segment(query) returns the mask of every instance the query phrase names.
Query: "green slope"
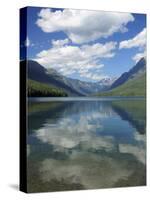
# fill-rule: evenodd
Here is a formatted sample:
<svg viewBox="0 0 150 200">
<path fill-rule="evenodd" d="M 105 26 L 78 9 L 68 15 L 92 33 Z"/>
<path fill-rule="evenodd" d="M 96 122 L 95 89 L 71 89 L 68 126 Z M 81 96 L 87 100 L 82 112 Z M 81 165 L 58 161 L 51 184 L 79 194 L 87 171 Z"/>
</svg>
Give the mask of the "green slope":
<svg viewBox="0 0 150 200">
<path fill-rule="evenodd" d="M 66 93 L 61 89 L 56 88 L 43 83 L 37 82 L 39 81 L 34 81 L 30 79 L 29 78 L 27 82 L 28 96 L 31 97 L 63 97 L 67 96 L 67 93 Z"/>
<path fill-rule="evenodd" d="M 109 91 L 96 94 L 96 96 L 140 96 L 144 97 L 146 94 L 146 75 L 145 73 L 143 74 L 138 77 L 131 79 L 122 85 L 117 87 L 116 88 Z"/>
</svg>

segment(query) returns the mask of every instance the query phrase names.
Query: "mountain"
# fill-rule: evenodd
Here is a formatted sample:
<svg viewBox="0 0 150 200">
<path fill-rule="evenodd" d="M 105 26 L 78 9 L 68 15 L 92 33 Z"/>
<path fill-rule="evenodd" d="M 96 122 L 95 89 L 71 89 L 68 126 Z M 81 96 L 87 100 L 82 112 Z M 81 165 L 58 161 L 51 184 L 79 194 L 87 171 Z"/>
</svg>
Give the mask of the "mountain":
<svg viewBox="0 0 150 200">
<path fill-rule="evenodd" d="M 68 77 L 62 75 L 55 70 L 51 68 L 47 70 L 48 74 L 52 77 L 56 77 L 54 78 L 58 81 L 60 81 L 64 83 L 68 86 L 82 95 L 85 96 L 94 92 L 103 91 L 107 90 L 110 86 L 113 83 L 114 79 L 108 78 L 102 79 L 101 81 L 97 82 L 89 82 L 81 81 L 77 79 L 68 78 Z"/>
<path fill-rule="evenodd" d="M 145 73 L 141 75 L 137 78 L 134 78 L 128 81 L 120 86 L 117 87 L 111 90 L 105 92 L 101 92 L 96 94 L 98 96 L 131 96 L 144 97 L 146 94 L 146 75 Z"/>
<path fill-rule="evenodd" d="M 50 86 L 46 84 L 42 83 L 32 80 L 28 79 L 27 84 L 28 92 L 28 96 L 31 97 L 40 97 L 38 96 L 47 97 L 64 97 L 68 96 L 67 93 L 66 93 L 62 90 L 58 88 Z"/>
<path fill-rule="evenodd" d="M 51 72 L 48 72 L 46 68 L 45 68 L 37 62 L 30 60 L 26 61 L 21 61 L 20 66 L 26 68 L 26 65 L 27 63 L 28 79 L 44 84 L 46 84 L 52 87 L 56 88 L 61 89 L 66 93 L 71 96 L 77 96 L 82 95 L 77 91 L 76 91 L 72 88 L 71 88 L 67 85 L 61 80 L 57 80 L 57 78 L 55 76 L 54 70 L 52 74 L 49 73 Z"/>
<path fill-rule="evenodd" d="M 107 89 L 118 79 L 115 77 L 111 78 L 105 78 L 101 79 L 98 83 L 102 86 L 106 88 L 104 89 Z"/>
<path fill-rule="evenodd" d="M 102 92 L 95 94 L 98 96 L 143 96 L 143 98 L 146 94 L 146 62 L 144 58 L 142 58 L 129 72 L 123 73 L 112 85 L 108 91 Z"/>
<path fill-rule="evenodd" d="M 49 86 L 61 89 L 70 96 L 84 96 L 88 95 L 92 93 L 96 93 L 97 92 L 106 90 L 110 85 L 110 82 L 108 85 L 108 81 L 107 79 L 107 84 L 105 79 L 105 84 L 101 82 L 86 82 L 75 79 L 69 78 L 60 74 L 56 70 L 51 68 L 47 69 L 45 68 L 37 62 L 36 61 L 28 60 L 29 61 L 21 61 L 21 65 L 22 67 L 26 67 L 26 62 L 27 62 L 28 75 L 28 79 L 35 81 L 40 83 L 49 85 Z"/>
<path fill-rule="evenodd" d="M 146 71 L 146 62 L 145 58 L 143 58 L 139 60 L 134 67 L 127 72 L 123 73 L 111 86 L 110 89 L 116 88 L 117 87 L 123 84 L 129 80 L 130 80 L 139 76 Z"/>
</svg>

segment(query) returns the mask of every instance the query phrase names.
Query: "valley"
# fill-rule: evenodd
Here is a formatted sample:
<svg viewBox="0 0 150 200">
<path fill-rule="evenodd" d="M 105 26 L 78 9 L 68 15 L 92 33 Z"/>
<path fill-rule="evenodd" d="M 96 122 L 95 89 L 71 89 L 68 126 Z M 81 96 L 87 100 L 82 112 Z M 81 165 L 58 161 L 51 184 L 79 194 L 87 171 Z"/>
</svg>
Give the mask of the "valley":
<svg viewBox="0 0 150 200">
<path fill-rule="evenodd" d="M 87 82 L 71 78 L 64 76 L 56 71 L 56 70 L 51 68 L 47 69 L 42 66 L 38 62 L 30 60 L 26 61 L 21 61 L 21 67 L 27 68 L 28 74 L 28 97 L 50 97 L 83 96 L 101 96 L 99 97 L 106 96 L 117 96 L 122 97 L 120 96 L 127 97 L 125 96 L 145 97 L 146 93 L 146 62 L 145 58 L 141 58 L 128 72 L 124 72 L 120 77 L 116 78 L 108 78 L 102 79 L 96 82 Z"/>
</svg>

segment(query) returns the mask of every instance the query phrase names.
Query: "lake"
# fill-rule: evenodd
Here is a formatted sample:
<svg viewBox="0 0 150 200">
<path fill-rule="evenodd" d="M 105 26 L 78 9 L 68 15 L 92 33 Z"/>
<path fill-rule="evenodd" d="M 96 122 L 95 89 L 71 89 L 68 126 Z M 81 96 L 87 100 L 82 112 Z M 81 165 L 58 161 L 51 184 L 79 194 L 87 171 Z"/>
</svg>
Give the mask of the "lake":
<svg viewBox="0 0 150 200">
<path fill-rule="evenodd" d="M 146 118 L 145 99 L 139 98 L 107 98 L 81 97 L 75 98 L 68 97 L 64 98 L 30 98 L 28 101 L 28 124 L 27 147 L 27 188 L 28 192 L 36 192 L 59 191 L 70 190 L 91 189 L 132 186 L 140 186 L 146 184 L 146 129 L 145 131 Z"/>
</svg>

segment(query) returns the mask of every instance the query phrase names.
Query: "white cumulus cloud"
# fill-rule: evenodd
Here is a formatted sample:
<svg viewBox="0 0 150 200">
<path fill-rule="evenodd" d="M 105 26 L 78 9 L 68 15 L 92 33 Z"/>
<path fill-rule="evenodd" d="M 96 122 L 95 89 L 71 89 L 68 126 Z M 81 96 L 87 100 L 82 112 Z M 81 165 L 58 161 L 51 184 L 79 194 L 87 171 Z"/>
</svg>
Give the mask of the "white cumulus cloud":
<svg viewBox="0 0 150 200">
<path fill-rule="evenodd" d="M 146 28 L 143 29 L 143 30 L 134 37 L 131 39 L 120 42 L 119 48 L 121 49 L 124 48 L 131 48 L 136 47 L 140 48 L 145 47 L 146 43 Z"/>
<path fill-rule="evenodd" d="M 72 42 L 77 43 L 85 43 L 91 41 L 93 41 L 99 38 L 106 38 L 116 32 L 124 32 L 128 30 L 126 26 L 128 23 L 134 21 L 134 18 L 132 14 L 128 13 L 107 12 L 97 11 L 79 10 L 67 9 L 61 10 L 57 10 L 54 12 L 50 9 L 41 9 L 41 10 L 38 15 L 38 20 L 37 18 L 36 24 L 45 32 L 49 33 L 53 32 L 62 31 L 69 37 Z"/>
<path fill-rule="evenodd" d="M 142 52 L 140 52 L 136 54 L 131 58 L 137 63 L 141 58 L 146 57 L 146 51 Z"/>
<path fill-rule="evenodd" d="M 52 40 L 52 45 L 55 46 L 62 46 L 69 43 L 69 39 L 67 38 L 63 40 Z"/>
<path fill-rule="evenodd" d="M 89 78 L 95 80 L 99 80 L 99 78 L 102 78 L 102 74 L 97 75 L 95 74 L 90 73 L 89 74 L 90 70 L 95 70 L 95 72 L 100 69 L 104 66 L 101 62 L 102 57 L 103 58 L 110 58 L 114 56 L 117 43 L 115 42 L 108 42 L 104 44 L 98 43 L 97 43 L 90 45 L 85 45 L 77 46 L 68 44 L 68 39 L 64 39 L 66 40 L 52 40 L 52 46 L 49 50 L 44 50 L 37 54 L 35 60 L 47 68 L 53 68 L 64 75 L 70 75 L 74 73 L 78 73 L 81 77 Z"/>
<path fill-rule="evenodd" d="M 146 28 L 143 29 L 143 30 L 134 37 L 128 40 L 127 40 L 120 42 L 119 47 L 121 49 L 123 49 L 138 48 L 138 53 L 137 53 L 131 58 L 137 63 L 142 57 L 146 57 Z"/>
</svg>

